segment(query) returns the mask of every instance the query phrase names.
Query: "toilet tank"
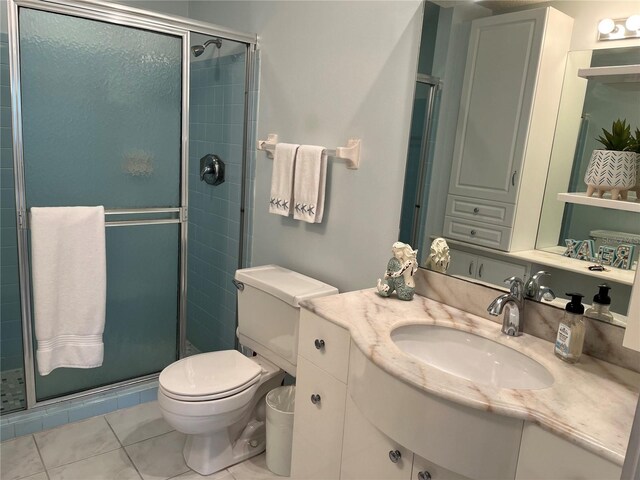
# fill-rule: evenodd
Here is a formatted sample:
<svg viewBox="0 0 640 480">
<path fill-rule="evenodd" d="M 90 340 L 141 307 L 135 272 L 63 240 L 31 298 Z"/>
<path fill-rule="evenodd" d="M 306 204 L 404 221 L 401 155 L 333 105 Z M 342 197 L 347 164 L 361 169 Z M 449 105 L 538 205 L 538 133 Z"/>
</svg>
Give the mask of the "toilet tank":
<svg viewBox="0 0 640 480">
<path fill-rule="evenodd" d="M 296 272 L 274 265 L 268 265 L 237 270 L 234 279 L 242 285 L 238 285 L 238 338 L 240 343 L 266 358 L 295 377 L 296 372 L 299 314 L 299 302 L 308 299 L 336 294 L 338 290 L 334 287 Z"/>
</svg>

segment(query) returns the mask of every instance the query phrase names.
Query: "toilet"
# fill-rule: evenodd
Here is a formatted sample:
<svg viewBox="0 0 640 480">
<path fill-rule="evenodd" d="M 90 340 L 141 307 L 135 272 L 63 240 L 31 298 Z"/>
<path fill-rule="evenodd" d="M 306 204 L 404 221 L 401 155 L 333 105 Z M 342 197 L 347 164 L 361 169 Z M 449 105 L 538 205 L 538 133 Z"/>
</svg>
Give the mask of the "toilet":
<svg viewBox="0 0 640 480">
<path fill-rule="evenodd" d="M 336 288 L 293 271 L 274 265 L 236 270 L 234 283 L 238 290 L 238 326 L 237 333 L 240 343 L 254 352 L 256 356 L 248 357 L 235 350 L 219 351 L 194 355 L 180 360 L 166 367 L 159 376 L 158 403 L 164 419 L 176 430 L 187 435 L 183 452 L 186 464 L 201 475 L 209 475 L 265 451 L 265 396 L 271 390 L 281 385 L 285 372 L 295 377 L 296 369 L 298 335 L 299 301 L 339 293 Z"/>
</svg>

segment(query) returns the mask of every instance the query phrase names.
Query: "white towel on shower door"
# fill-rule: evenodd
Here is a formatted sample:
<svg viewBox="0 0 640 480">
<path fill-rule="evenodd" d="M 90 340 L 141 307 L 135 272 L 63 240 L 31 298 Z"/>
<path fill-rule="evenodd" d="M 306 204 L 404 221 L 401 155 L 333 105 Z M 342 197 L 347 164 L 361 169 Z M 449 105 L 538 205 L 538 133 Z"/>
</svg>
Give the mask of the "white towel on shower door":
<svg viewBox="0 0 640 480">
<path fill-rule="evenodd" d="M 35 333 L 37 342 L 36 358 L 40 375 L 47 375 L 53 370 L 60 367 L 81 368 L 94 368 L 102 365 L 104 348 L 102 338 L 105 323 L 106 305 L 106 259 L 104 207 L 33 207 L 30 211 L 32 277 Z"/>
<path fill-rule="evenodd" d="M 296 166 L 294 180 L 294 219 L 300 220 L 310 223 L 321 223 L 323 215 L 325 196 L 327 161 L 326 148 L 319 146 L 301 145 L 296 156 Z"/>
<path fill-rule="evenodd" d="M 269 204 L 269 212 L 275 214 L 287 216 L 291 213 L 293 179 L 294 173 L 296 152 L 299 146 L 296 144 L 278 143 L 275 147 L 274 159 Z"/>
</svg>

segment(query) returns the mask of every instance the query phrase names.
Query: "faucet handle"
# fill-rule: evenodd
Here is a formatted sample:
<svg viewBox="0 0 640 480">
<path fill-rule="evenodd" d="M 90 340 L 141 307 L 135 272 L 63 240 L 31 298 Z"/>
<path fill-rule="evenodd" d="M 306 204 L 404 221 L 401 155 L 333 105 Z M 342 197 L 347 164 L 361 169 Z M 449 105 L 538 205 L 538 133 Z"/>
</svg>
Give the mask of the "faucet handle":
<svg viewBox="0 0 640 480">
<path fill-rule="evenodd" d="M 512 276 L 504 280 L 504 283 L 510 287 L 510 293 L 515 296 L 521 299 L 523 294 L 524 284 L 523 280 L 516 276 Z"/>
<path fill-rule="evenodd" d="M 539 271 L 533 275 L 529 278 L 524 286 L 524 293 L 526 297 L 539 301 L 544 298 L 545 300 L 550 301 L 555 298 L 555 295 L 548 287 L 541 285 L 540 278 L 547 275 L 550 275 L 550 273 L 545 271 Z"/>
</svg>

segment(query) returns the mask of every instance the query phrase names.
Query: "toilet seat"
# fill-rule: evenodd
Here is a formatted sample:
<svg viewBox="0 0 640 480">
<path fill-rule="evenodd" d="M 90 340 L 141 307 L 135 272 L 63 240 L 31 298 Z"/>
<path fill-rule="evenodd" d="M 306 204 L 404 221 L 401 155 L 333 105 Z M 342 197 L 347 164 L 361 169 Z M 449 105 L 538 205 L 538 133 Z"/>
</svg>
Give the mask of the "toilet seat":
<svg viewBox="0 0 640 480">
<path fill-rule="evenodd" d="M 235 395 L 249 388 L 260 380 L 262 369 L 260 365 L 235 350 L 222 351 L 199 354 L 182 359 L 166 367 L 161 373 L 159 379 L 160 388 L 167 397 L 186 402 L 199 402 L 220 399 Z"/>
</svg>

